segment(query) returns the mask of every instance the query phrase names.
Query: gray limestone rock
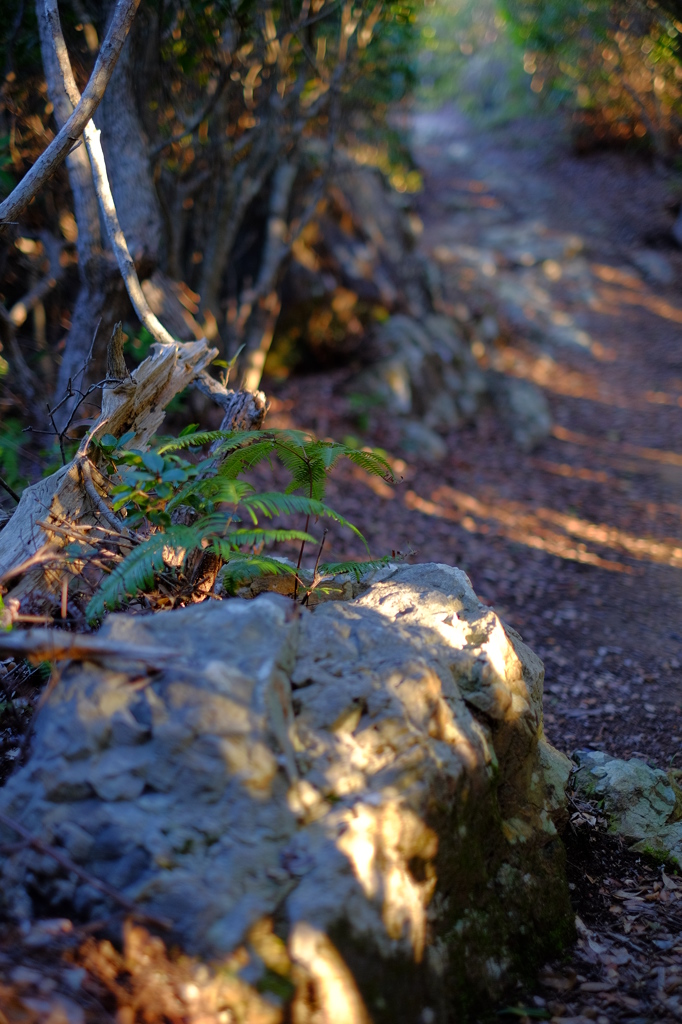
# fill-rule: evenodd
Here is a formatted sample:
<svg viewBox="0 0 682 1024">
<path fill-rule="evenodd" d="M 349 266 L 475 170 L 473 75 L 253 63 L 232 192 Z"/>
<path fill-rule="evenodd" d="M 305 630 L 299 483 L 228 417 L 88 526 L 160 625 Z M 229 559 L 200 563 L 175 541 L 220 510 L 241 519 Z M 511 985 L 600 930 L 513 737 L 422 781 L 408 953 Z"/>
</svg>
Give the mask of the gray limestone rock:
<svg viewBox="0 0 682 1024">
<path fill-rule="evenodd" d="M 574 752 L 573 758 L 579 767 L 574 776 L 574 788 L 585 797 L 601 800 L 611 831 L 630 840 L 638 840 L 631 849 L 648 853 L 682 867 L 682 792 L 672 776 L 661 770 L 652 768 L 640 759 L 621 760 L 599 751 L 579 751 Z"/>
<path fill-rule="evenodd" d="M 644 275 L 650 281 L 655 284 L 669 285 L 674 283 L 676 276 L 675 270 L 670 260 L 662 253 L 654 249 L 640 249 L 633 252 L 631 256 L 632 262 Z"/>
<path fill-rule="evenodd" d="M 490 371 L 489 376 L 489 385 L 494 404 L 503 421 L 510 430 L 516 443 L 526 451 L 531 451 L 549 437 L 552 427 L 552 417 L 548 401 L 543 391 L 533 382 Z"/>
<path fill-rule="evenodd" d="M 407 454 L 415 456 L 429 462 L 439 462 L 447 455 L 447 445 L 441 436 L 423 422 L 415 419 L 407 419 L 401 423 L 401 447 Z"/>
<path fill-rule="evenodd" d="M 358 596 L 301 609 L 279 593 L 211 602 L 149 616 L 110 615 L 102 634 L 127 644 L 163 645 L 178 656 L 159 673 L 120 663 L 69 665 L 38 716 L 30 758 L 0 792 L 0 809 L 150 913 L 173 921 L 172 939 L 193 955 L 221 959 L 240 949 L 242 993 L 265 985 L 268 944 L 257 939 L 274 926 L 300 979 L 307 976 L 325 1021 L 416 1020 L 426 1004 L 444 1021 L 453 1019 L 465 1003 L 497 995 L 535 958 L 548 956 L 570 937 L 573 924 L 556 824 L 565 813 L 566 760 L 546 743 L 542 729 L 542 662 L 476 596 L 465 573 L 445 565 L 389 567 L 367 578 Z M 4 859 L 0 895 L 6 914 L 25 919 L 34 900 L 62 908 L 66 899 L 84 919 L 106 915 L 114 907 L 103 894 L 42 855 L 23 850 Z M 0 842 L 13 841 L 11 829 L 1 827 Z"/>
<path fill-rule="evenodd" d="M 473 418 L 481 405 L 486 389 L 485 380 L 476 363 L 459 325 L 449 317 L 432 314 L 417 319 L 400 313 L 391 317 L 377 329 L 374 341 L 375 356 L 371 366 L 352 381 L 354 391 L 367 394 L 384 405 L 394 414 L 422 424 L 430 431 L 447 430 Z"/>
</svg>

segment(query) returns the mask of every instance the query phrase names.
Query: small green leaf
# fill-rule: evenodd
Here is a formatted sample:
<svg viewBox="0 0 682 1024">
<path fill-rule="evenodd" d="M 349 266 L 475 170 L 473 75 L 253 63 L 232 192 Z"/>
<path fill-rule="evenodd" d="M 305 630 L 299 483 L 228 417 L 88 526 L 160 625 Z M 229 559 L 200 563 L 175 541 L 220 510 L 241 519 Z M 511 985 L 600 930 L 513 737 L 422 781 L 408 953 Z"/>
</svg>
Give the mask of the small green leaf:
<svg viewBox="0 0 682 1024">
<path fill-rule="evenodd" d="M 142 457 L 142 461 L 145 467 L 151 472 L 155 474 L 159 474 L 163 471 L 165 463 L 162 457 L 157 453 L 153 451 L 143 453 Z"/>
<path fill-rule="evenodd" d="M 187 471 L 181 468 L 173 468 L 175 469 L 165 470 L 161 475 L 161 480 L 165 483 L 179 483 L 184 482 L 187 478 Z"/>
</svg>

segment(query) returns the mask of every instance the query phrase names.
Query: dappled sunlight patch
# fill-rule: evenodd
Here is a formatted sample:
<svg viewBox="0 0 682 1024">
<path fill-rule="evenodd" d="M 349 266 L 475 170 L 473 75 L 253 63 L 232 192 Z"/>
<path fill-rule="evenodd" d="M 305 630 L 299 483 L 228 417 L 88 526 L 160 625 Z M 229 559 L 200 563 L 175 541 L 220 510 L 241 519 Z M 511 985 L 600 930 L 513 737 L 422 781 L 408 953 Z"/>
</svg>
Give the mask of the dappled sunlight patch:
<svg viewBox="0 0 682 1024">
<path fill-rule="evenodd" d="M 534 467 L 543 471 L 549 473 L 567 478 L 579 479 L 585 481 L 603 484 L 610 484 L 613 480 L 606 472 L 594 470 L 581 466 L 575 466 L 565 463 L 553 462 L 548 460 L 533 458 L 530 462 Z"/>
<path fill-rule="evenodd" d="M 678 324 L 682 323 L 682 308 L 658 296 L 631 289 L 618 290 L 610 287 L 600 287 L 599 295 L 605 306 L 593 305 L 593 309 L 598 312 L 606 312 L 610 314 L 630 315 L 622 307 L 637 306 L 661 318 Z"/>
<path fill-rule="evenodd" d="M 353 976 L 337 949 L 325 933 L 305 922 L 300 922 L 294 928 L 290 944 L 293 959 L 304 968 L 312 981 L 316 997 L 314 1001 L 321 1008 L 324 1020 L 334 1021 L 334 1024 L 370 1024 L 370 1018 Z M 311 1020 L 307 1015 L 301 1018 L 297 1014 L 295 1019 Z"/>
<path fill-rule="evenodd" d="M 670 451 L 635 445 L 628 442 L 612 441 L 596 438 L 594 436 L 571 430 L 555 423 L 552 429 L 553 436 L 559 440 L 572 444 L 588 447 L 593 450 L 602 451 L 614 454 L 624 454 L 646 461 L 682 467 L 682 454 Z"/>
<path fill-rule="evenodd" d="M 647 391 L 645 394 L 645 399 L 649 404 L 676 406 L 682 407 L 682 394 L 672 394 L 667 392 L 657 391 Z"/>
<path fill-rule="evenodd" d="M 633 571 L 628 565 L 605 558 L 587 548 L 584 543 L 575 544 L 572 540 L 587 541 L 616 553 L 623 554 L 640 561 L 647 561 L 682 568 L 682 546 L 678 540 L 641 537 L 607 524 L 591 522 L 580 517 L 546 508 L 533 508 L 522 503 L 497 498 L 487 501 L 443 485 L 434 490 L 429 501 L 408 490 L 404 500 L 407 507 L 426 514 L 455 521 L 471 532 L 483 533 L 492 530 L 508 538 L 561 557 L 598 566 L 616 572 L 629 573 Z"/>
<path fill-rule="evenodd" d="M 645 285 L 637 274 L 618 267 L 614 267 L 610 265 L 593 263 L 591 266 L 592 273 L 601 281 L 639 291 L 645 291 Z"/>
<path fill-rule="evenodd" d="M 507 345 L 495 356 L 494 363 L 496 368 L 515 377 L 529 380 L 541 387 L 556 394 L 598 402 L 620 408 L 629 408 L 633 404 L 626 396 L 616 393 L 600 375 L 593 376 L 566 367 L 547 354 L 537 356 L 512 345 Z"/>
<path fill-rule="evenodd" d="M 407 507 L 424 514 L 457 522 L 471 533 L 487 534 L 492 531 L 524 545 L 563 558 L 597 566 L 615 572 L 628 574 L 634 572 L 630 567 L 619 562 L 603 558 L 586 548 L 584 544 L 574 544 L 566 535 L 547 528 L 537 514 L 519 503 L 498 501 L 488 503 L 449 488 L 438 488 L 432 494 L 433 500 L 424 499 L 411 490 L 406 493 L 404 500 Z"/>
</svg>

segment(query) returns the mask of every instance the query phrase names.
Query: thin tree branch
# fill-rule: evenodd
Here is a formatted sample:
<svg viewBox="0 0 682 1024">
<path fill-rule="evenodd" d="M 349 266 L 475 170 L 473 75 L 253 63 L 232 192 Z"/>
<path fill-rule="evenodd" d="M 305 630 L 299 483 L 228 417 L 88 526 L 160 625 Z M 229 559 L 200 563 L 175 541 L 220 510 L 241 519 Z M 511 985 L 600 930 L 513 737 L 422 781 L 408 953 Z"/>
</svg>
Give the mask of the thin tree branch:
<svg viewBox="0 0 682 1024">
<path fill-rule="evenodd" d="M 26 844 L 31 846 L 39 852 L 52 858 L 66 871 L 74 874 L 83 881 L 95 888 L 121 906 L 131 914 L 155 924 L 164 929 L 172 928 L 172 923 L 168 919 L 144 913 L 137 908 L 133 901 L 120 892 L 91 874 L 77 864 L 65 854 L 36 837 L 17 821 L 0 811 L 0 823 L 22 837 Z"/>
<path fill-rule="evenodd" d="M 6 200 L 0 204 L 0 224 L 15 221 L 17 217 L 26 207 L 67 156 L 80 136 L 101 101 L 138 8 L 141 0 L 118 0 L 104 41 L 100 50 L 91 76 L 84 92 L 72 114 L 54 139 Z"/>
<path fill-rule="evenodd" d="M 20 500 L 20 495 L 0 476 L 0 486 L 18 503 Z"/>
<path fill-rule="evenodd" d="M 79 461 L 79 467 L 82 474 L 83 482 L 86 492 L 94 504 L 97 510 L 104 520 L 111 528 L 120 532 L 123 528 L 123 523 L 116 516 L 96 490 L 92 476 L 91 466 L 89 460 L 85 457 Z"/>
<path fill-rule="evenodd" d="M 178 650 L 152 645 L 139 645 L 109 640 L 93 634 L 81 634 L 46 628 L 34 628 L 27 630 L 0 633 L 0 651 L 38 661 L 56 661 L 67 660 L 103 662 L 110 658 L 144 664 L 154 670 L 162 669 L 170 664 L 176 664 L 181 657 Z"/>
<path fill-rule="evenodd" d="M 159 321 L 150 308 L 142 290 L 135 266 L 119 221 L 109 182 L 99 131 L 90 119 L 83 127 L 83 133 L 93 173 L 95 188 L 111 245 L 132 304 L 140 320 L 157 342 L 164 344 L 177 344 L 175 340 Z M 57 0 L 45 0 L 45 9 L 53 39 L 55 51 L 67 94 L 72 103 L 79 101 L 80 97 L 73 74 L 60 23 Z"/>
<path fill-rule="evenodd" d="M 215 90 L 204 107 L 192 118 L 183 131 L 155 145 L 150 152 L 150 159 L 154 160 L 167 148 L 177 143 L 194 132 L 205 119 L 209 116 L 223 92 L 229 80 L 229 69 L 224 69 L 218 79 Z"/>
</svg>

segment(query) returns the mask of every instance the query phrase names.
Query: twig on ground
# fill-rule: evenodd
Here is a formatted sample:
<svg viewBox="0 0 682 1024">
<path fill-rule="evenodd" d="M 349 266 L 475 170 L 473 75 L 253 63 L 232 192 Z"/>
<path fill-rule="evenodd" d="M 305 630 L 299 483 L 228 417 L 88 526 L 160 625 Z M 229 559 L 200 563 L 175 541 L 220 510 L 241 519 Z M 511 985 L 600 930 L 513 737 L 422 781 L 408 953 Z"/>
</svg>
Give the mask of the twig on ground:
<svg viewBox="0 0 682 1024">
<path fill-rule="evenodd" d="M 97 491 L 93 480 L 91 467 L 88 457 L 80 459 L 78 464 L 83 480 L 85 490 L 100 514 L 112 529 L 122 531 L 123 527 L 123 523 L 118 519 L 113 511 L 109 508 L 104 500 Z"/>
<path fill-rule="evenodd" d="M 0 651 L 40 661 L 81 660 L 99 661 L 109 657 L 143 664 L 152 669 L 157 669 L 179 659 L 180 652 L 150 645 L 140 646 L 105 639 L 96 635 L 71 633 L 65 631 L 43 628 L 36 628 L 22 631 L 0 634 Z"/>
<path fill-rule="evenodd" d="M 59 561 L 63 559 L 63 553 L 55 550 L 48 544 L 44 544 L 40 549 L 20 563 L 12 567 L 0 576 L 0 586 L 11 579 L 24 574 L 30 569 L 36 566 L 48 564 L 52 561 Z"/>
<path fill-rule="evenodd" d="M 134 916 L 148 921 L 165 930 L 171 929 L 172 923 L 168 919 L 144 913 L 137 908 L 133 902 L 117 890 L 88 872 L 73 861 L 69 857 L 32 834 L 23 825 L 4 813 L 0 811 L 0 822 L 13 831 L 37 851 L 52 858 L 62 867 L 70 873 L 76 874 L 80 879 L 98 890 L 121 906 Z"/>
</svg>

